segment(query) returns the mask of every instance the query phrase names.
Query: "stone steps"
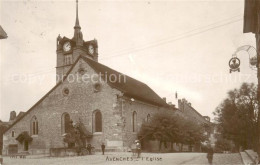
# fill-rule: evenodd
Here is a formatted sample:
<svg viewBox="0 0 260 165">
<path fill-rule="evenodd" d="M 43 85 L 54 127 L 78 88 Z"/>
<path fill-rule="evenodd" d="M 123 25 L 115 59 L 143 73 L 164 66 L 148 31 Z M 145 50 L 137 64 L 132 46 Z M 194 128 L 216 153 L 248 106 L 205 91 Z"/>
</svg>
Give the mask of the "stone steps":
<svg viewBox="0 0 260 165">
<path fill-rule="evenodd" d="M 254 163 L 251 158 L 250 158 L 246 152 L 240 152 L 241 157 L 244 164 L 245 165 L 254 165 Z"/>
</svg>

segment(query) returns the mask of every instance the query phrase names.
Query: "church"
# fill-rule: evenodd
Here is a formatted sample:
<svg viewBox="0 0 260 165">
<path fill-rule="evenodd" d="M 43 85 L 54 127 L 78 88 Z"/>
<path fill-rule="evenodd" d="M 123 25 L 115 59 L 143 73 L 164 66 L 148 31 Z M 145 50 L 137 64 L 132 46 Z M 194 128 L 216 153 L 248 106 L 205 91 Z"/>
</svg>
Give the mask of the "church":
<svg viewBox="0 0 260 165">
<path fill-rule="evenodd" d="M 31 154 L 44 154 L 49 153 L 51 148 L 59 148 L 66 147 L 63 139 L 67 129 L 67 125 L 68 121 L 79 122 L 83 123 L 89 134 L 88 138 L 86 139 L 87 143 L 98 149 L 103 142 L 107 149 L 118 151 L 126 151 L 138 137 L 138 132 L 142 124 L 150 119 L 155 113 L 166 113 L 170 115 L 176 113 L 182 114 L 174 105 L 166 103 L 166 100 L 157 95 L 149 86 L 135 79 L 114 70 L 98 62 L 98 44 L 97 40 L 84 41 L 78 17 L 78 1 L 76 4 L 76 20 L 74 28 L 74 34 L 72 38 L 58 36 L 56 44 L 57 48 L 56 52 L 57 56 L 56 76 L 57 82 L 55 86 L 36 103 L 21 117 L 13 122 L 3 135 L 3 155 L 25 151 Z M 201 119 L 205 119 L 199 114 Z M 184 107 L 183 101 L 181 106 Z M 196 111 L 198 113 L 194 108 L 192 111 Z"/>
</svg>

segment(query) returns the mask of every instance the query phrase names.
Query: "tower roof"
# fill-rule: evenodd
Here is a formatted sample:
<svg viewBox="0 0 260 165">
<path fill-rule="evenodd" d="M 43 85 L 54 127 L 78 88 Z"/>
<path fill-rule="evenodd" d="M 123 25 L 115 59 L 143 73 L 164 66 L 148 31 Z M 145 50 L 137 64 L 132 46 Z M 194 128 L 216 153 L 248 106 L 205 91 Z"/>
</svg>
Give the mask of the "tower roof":
<svg viewBox="0 0 260 165">
<path fill-rule="evenodd" d="M 83 35 L 81 31 L 81 28 L 79 24 L 78 13 L 78 0 L 76 0 L 76 20 L 74 28 L 74 35 L 72 39 L 76 42 L 76 45 L 82 46 L 83 44 Z"/>
<path fill-rule="evenodd" d="M 79 26 L 78 12 L 78 0 L 76 0 L 76 20 L 75 24 L 74 29 L 78 28 L 81 29 L 80 24 Z"/>
</svg>

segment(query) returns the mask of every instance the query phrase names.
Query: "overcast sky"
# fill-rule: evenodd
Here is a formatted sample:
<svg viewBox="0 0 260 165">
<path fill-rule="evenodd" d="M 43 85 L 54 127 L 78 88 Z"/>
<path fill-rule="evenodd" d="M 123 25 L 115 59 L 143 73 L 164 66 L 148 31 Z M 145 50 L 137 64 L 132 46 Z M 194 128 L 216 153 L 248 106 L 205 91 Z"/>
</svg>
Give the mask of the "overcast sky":
<svg viewBox="0 0 260 165">
<path fill-rule="evenodd" d="M 229 74 L 228 62 L 233 52 L 242 45 L 250 45 L 255 46 L 255 38 L 253 34 L 243 34 L 243 14 L 244 0 L 200 0 L 144 1 L 113 1 L 97 0 L 93 1 L 79 0 L 79 19 L 85 41 L 97 38 L 99 46 L 99 62 L 139 80 L 147 84 L 162 97 L 167 97 L 167 102 L 176 103 L 175 92 L 178 91 L 178 98 L 186 98 L 199 113 L 213 117 L 212 113 L 215 109 L 227 95 L 227 91 L 239 87 L 242 82 L 257 82 L 256 72 L 249 68 L 248 53 L 240 52 L 238 56 L 241 60 L 241 72 Z M 31 0 L 25 1 L 19 0 L 11 1 L 0 0 L 0 13 L 1 17 L 0 24 L 8 34 L 8 39 L 0 40 L 1 58 L 1 109 L 0 120 L 9 120 L 9 111 L 26 111 L 31 107 L 55 85 L 56 49 L 56 39 L 58 34 L 72 39 L 75 21 L 75 1 L 68 0 L 56 1 Z"/>
</svg>

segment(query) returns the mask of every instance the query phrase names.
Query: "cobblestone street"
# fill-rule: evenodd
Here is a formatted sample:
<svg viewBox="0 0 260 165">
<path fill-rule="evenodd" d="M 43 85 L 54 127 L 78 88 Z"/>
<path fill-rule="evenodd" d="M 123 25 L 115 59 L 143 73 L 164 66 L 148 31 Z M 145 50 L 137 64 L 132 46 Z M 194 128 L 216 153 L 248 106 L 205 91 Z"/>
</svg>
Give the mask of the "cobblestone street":
<svg viewBox="0 0 260 165">
<path fill-rule="evenodd" d="M 29 157 L 26 159 L 11 159 L 8 157 L 4 157 L 4 165 L 32 165 L 39 164 L 43 165 L 47 164 L 56 165 L 69 165 L 74 164 L 74 165 L 97 164 L 106 164 L 110 165 L 114 164 L 118 165 L 125 164 L 123 165 L 134 164 L 136 165 L 141 164 L 149 165 L 147 164 L 172 164 L 208 164 L 207 162 L 206 153 L 158 153 L 160 154 L 152 153 L 143 153 L 141 158 L 138 159 L 134 157 L 133 158 L 131 153 L 108 153 L 105 155 L 101 155 L 99 152 L 95 155 L 88 156 L 72 157 L 61 158 L 41 157 Z M 237 153 L 235 154 L 214 154 L 213 164 L 215 165 L 220 164 L 218 165 L 225 164 L 243 164 L 239 154 Z"/>
</svg>

